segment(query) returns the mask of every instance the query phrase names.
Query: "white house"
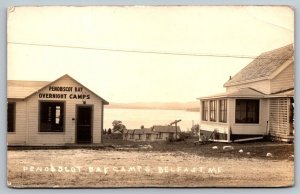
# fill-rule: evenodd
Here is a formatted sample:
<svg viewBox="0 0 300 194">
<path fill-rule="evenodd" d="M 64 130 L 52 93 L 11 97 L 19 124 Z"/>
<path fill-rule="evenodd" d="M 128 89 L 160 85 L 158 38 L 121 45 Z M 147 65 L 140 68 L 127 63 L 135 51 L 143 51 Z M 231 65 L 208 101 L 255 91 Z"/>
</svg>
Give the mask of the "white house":
<svg viewBox="0 0 300 194">
<path fill-rule="evenodd" d="M 294 49 L 292 44 L 284 47 L 263 53 L 256 58 L 249 64 L 224 84 L 227 92 L 206 97 L 200 97 L 200 131 L 203 135 L 216 141 L 223 141 L 228 142 L 245 140 L 249 138 L 261 137 L 265 135 L 285 141 L 293 141 L 294 123 L 293 124 L 294 112 Z"/>
<path fill-rule="evenodd" d="M 8 124 L 8 128 L 7 139 L 8 145 L 27 145 L 31 146 L 35 145 L 42 146 L 72 145 L 79 144 L 97 144 L 102 143 L 103 113 L 103 106 L 109 103 L 68 75 L 65 75 L 52 82 L 36 81 L 24 81 L 8 80 L 7 86 L 8 110 L 7 118 Z"/>
</svg>

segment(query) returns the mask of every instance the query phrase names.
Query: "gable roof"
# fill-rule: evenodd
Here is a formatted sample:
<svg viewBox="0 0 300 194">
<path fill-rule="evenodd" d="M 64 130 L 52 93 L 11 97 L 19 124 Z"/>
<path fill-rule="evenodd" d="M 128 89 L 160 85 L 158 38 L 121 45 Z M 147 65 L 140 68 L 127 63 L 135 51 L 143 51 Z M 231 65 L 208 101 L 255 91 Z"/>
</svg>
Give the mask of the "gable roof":
<svg viewBox="0 0 300 194">
<path fill-rule="evenodd" d="M 12 80 L 7 80 L 7 97 L 13 99 L 23 99 L 28 96 L 40 89 L 52 82 L 42 81 L 30 81 Z"/>
<path fill-rule="evenodd" d="M 290 60 L 293 60 L 294 52 L 293 44 L 291 44 L 277 49 L 266 52 L 263 53 L 256 58 L 250 63 L 223 85 L 225 86 L 229 86 L 233 85 L 252 81 L 256 79 L 266 79 L 273 73 L 281 66 L 286 62 Z"/>
<path fill-rule="evenodd" d="M 98 95 L 93 92 L 83 85 L 73 78 L 67 74 L 66 74 L 52 82 L 42 81 L 28 81 L 12 80 L 8 80 L 7 83 L 7 98 L 18 99 L 24 99 L 28 98 L 44 89 L 45 88 L 54 83 L 55 83 L 61 79 L 67 77 L 79 85 L 83 87 L 88 91 L 96 96 L 102 100 L 104 104 L 109 104 L 108 102 Z"/>
<path fill-rule="evenodd" d="M 129 129 L 126 129 L 122 132 L 125 134 L 134 134 L 134 131 L 136 130 L 132 129 L 133 130 Z"/>
<path fill-rule="evenodd" d="M 144 134 L 144 130 L 142 129 L 135 129 L 134 132 L 134 134 L 138 134 L 136 135 L 140 134 Z"/>
<path fill-rule="evenodd" d="M 153 131 L 158 132 L 167 133 L 171 133 L 169 132 L 175 133 L 176 131 L 176 130 L 175 126 L 168 125 L 164 126 L 160 125 L 155 125 L 151 128 L 153 128 Z M 180 132 L 180 128 L 181 127 L 177 126 L 177 132 Z"/>
<path fill-rule="evenodd" d="M 124 131 L 124 133 L 133 134 L 155 134 L 158 132 L 153 131 L 152 128 L 145 128 L 143 129 L 133 129 Z"/>
<path fill-rule="evenodd" d="M 157 133 L 155 130 L 154 132 L 152 128 L 144 128 L 143 130 L 145 134 L 156 134 Z"/>
</svg>

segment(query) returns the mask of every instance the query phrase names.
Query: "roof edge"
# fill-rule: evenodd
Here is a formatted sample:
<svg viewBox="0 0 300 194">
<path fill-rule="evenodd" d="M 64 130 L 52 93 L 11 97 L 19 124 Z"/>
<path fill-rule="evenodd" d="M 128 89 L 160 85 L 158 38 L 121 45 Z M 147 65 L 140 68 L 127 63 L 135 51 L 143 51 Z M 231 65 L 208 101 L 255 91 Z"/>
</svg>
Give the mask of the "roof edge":
<svg viewBox="0 0 300 194">
<path fill-rule="evenodd" d="M 88 90 L 90 92 L 99 98 L 104 102 L 104 105 L 108 105 L 109 103 L 109 102 L 105 100 L 101 97 L 82 84 L 69 75 L 67 74 L 64 75 L 51 82 L 43 87 L 32 93 L 23 99 L 27 99 L 36 94 L 47 87 L 61 79 L 65 77 L 68 77 L 69 78 L 78 84 L 82 86 Z"/>
</svg>

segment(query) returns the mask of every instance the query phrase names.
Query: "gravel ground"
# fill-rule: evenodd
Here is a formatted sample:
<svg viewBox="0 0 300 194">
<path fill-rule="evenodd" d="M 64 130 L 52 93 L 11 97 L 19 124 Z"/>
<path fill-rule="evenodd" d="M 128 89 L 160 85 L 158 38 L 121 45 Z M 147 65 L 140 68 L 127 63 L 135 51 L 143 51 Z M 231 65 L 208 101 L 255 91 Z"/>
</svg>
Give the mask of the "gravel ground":
<svg viewBox="0 0 300 194">
<path fill-rule="evenodd" d="M 292 186 L 294 183 L 294 161 L 288 158 L 280 159 L 273 157 L 251 157 L 245 153 L 239 153 L 237 149 L 229 151 L 229 158 L 228 154 L 223 157 L 213 157 L 203 154 L 180 151 L 157 151 L 148 147 L 143 150 L 128 150 L 104 149 L 100 150 L 84 149 L 21 150 L 12 150 L 8 151 L 8 178 L 7 182 L 10 187 L 43 187 L 149 187 L 271 187 Z M 209 145 L 209 152 L 211 153 L 211 145 Z M 224 152 L 219 149 L 218 153 Z M 199 146 L 193 149 L 199 149 Z"/>
</svg>

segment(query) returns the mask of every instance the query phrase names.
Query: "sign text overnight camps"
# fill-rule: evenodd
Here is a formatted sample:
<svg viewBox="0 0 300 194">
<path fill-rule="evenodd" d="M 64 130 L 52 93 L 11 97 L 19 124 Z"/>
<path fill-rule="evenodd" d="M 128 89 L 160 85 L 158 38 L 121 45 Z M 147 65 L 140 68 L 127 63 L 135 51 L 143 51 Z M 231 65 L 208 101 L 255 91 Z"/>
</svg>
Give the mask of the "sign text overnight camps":
<svg viewBox="0 0 300 194">
<path fill-rule="evenodd" d="M 56 86 L 50 86 L 48 87 L 49 93 L 40 93 L 38 94 L 39 98 L 56 99 L 90 99 L 90 94 L 84 94 L 82 93 L 83 89 L 82 87 L 74 87 Z M 52 92 L 60 92 L 58 93 L 50 93 Z"/>
</svg>

